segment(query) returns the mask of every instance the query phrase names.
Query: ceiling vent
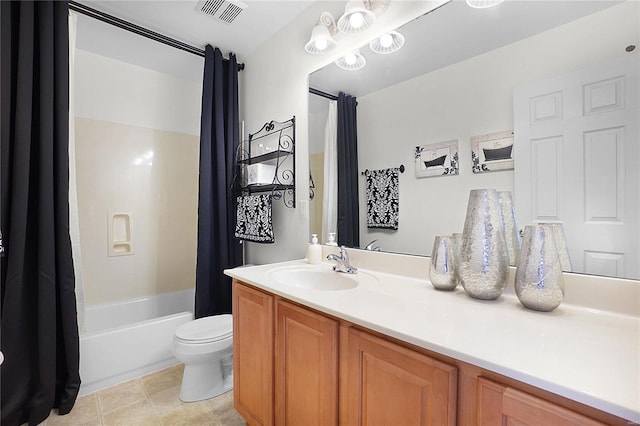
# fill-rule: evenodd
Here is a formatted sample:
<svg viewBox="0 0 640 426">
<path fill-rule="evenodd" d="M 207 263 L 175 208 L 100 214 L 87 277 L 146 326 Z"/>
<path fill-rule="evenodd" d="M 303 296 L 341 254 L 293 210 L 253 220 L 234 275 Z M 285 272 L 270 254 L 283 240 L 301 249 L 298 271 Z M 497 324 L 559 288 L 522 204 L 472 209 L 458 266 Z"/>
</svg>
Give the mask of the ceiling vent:
<svg viewBox="0 0 640 426">
<path fill-rule="evenodd" d="M 247 5 L 237 0 L 205 0 L 197 2 L 196 9 L 201 12 L 220 21 L 230 24 L 235 20 L 244 9 L 246 9 Z"/>
</svg>

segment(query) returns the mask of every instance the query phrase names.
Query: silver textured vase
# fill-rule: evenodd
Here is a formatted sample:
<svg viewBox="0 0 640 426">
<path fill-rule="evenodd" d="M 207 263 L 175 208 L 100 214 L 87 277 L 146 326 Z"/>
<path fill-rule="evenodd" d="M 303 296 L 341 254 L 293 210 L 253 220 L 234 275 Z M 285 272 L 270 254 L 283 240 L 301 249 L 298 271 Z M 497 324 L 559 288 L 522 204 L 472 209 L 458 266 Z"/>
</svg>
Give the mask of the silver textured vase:
<svg viewBox="0 0 640 426">
<path fill-rule="evenodd" d="M 507 284 L 509 263 L 504 232 L 504 228 L 501 216 L 498 193 L 493 189 L 478 189 L 470 192 L 460 251 L 459 268 L 459 274 L 462 286 L 471 297 L 488 300 L 497 299 L 502 293 Z"/>
<path fill-rule="evenodd" d="M 498 191 L 501 214 L 505 231 L 505 238 L 510 266 L 516 266 L 521 245 L 520 240 L 512 197 L 511 191 Z"/>
<path fill-rule="evenodd" d="M 455 243 L 452 235 L 439 235 L 435 237 L 430 264 L 429 273 L 430 280 L 434 288 L 441 290 L 446 290 L 450 291 L 455 289 L 458 283 L 457 281 L 454 248 Z"/>
<path fill-rule="evenodd" d="M 565 272 L 572 272 L 572 266 L 567 247 L 563 226 L 561 223 L 539 223 L 549 227 L 552 229 L 555 243 L 558 250 L 558 256 L 559 256 L 562 269 Z"/>
<path fill-rule="evenodd" d="M 539 311 L 551 311 L 558 307 L 564 298 L 564 286 L 561 262 L 555 240 L 554 231 L 549 225 L 526 225 L 524 233 L 521 253 L 516 272 L 515 285 L 515 291 L 518 298 L 525 307 Z"/>
<path fill-rule="evenodd" d="M 457 284 L 460 284 L 459 270 L 460 258 L 460 254 L 462 243 L 462 233 L 454 233 L 452 234 L 454 245 L 454 254 L 455 266 L 454 273 L 455 279 Z"/>
</svg>

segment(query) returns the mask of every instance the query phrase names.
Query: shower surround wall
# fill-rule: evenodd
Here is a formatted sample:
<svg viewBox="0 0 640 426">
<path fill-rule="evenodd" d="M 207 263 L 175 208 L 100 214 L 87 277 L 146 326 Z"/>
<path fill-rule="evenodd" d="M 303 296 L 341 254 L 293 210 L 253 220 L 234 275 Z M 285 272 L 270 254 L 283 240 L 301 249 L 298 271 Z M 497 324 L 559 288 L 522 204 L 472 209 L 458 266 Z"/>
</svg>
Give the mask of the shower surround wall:
<svg viewBox="0 0 640 426">
<path fill-rule="evenodd" d="M 195 284 L 199 135 L 201 83 L 177 77 L 116 60 L 82 50 L 77 50 L 75 91 L 76 161 L 80 228 L 86 304 L 90 305 L 115 302 L 192 288 Z M 130 223 L 134 251 L 129 255 L 109 256 L 108 214 L 132 213 Z"/>
</svg>

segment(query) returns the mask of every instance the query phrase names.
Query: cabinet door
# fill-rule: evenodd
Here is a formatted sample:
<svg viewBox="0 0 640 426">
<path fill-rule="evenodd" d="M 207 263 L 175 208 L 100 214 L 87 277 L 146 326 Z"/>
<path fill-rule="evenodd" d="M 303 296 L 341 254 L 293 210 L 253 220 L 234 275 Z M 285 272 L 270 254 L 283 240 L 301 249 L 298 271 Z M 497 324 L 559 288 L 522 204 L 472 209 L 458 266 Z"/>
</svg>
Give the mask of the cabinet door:
<svg viewBox="0 0 640 426">
<path fill-rule="evenodd" d="M 325 425 L 332 426 L 337 424 L 338 382 L 338 323 L 333 320 L 279 299 L 276 303 L 275 362 L 275 420 L 277 425 Z"/>
<path fill-rule="evenodd" d="M 477 424 L 485 426 L 496 426 L 509 425 L 518 426 L 523 425 L 586 426 L 605 425 L 585 416 L 529 394 L 491 381 L 483 378 L 479 378 L 477 389 Z"/>
<path fill-rule="evenodd" d="M 346 404 L 341 410 L 341 423 L 348 425 L 456 425 L 457 387 L 457 368 L 443 363 L 422 354 L 368 334 L 350 329 L 347 335 L 347 355 L 343 361 L 347 361 L 347 378 L 343 385 L 346 389 L 341 392 L 341 404 Z"/>
<path fill-rule="evenodd" d="M 237 410 L 250 425 L 273 425 L 273 297 L 269 295 L 234 281 L 233 286 L 233 340 L 234 366 L 234 403 Z"/>
</svg>

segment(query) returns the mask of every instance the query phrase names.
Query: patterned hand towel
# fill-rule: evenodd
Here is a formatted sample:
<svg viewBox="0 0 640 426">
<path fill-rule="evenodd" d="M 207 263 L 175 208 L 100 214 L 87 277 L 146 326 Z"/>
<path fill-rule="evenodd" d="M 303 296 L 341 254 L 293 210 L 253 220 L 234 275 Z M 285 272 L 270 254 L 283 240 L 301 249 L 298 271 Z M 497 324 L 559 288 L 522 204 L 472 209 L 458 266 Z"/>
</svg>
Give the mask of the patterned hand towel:
<svg viewBox="0 0 640 426">
<path fill-rule="evenodd" d="M 272 221 L 272 194 L 261 194 L 259 195 L 251 195 L 239 196 L 237 199 L 237 220 L 235 232 L 235 237 L 244 240 L 261 243 L 275 243 Z"/>
<path fill-rule="evenodd" d="M 374 170 L 365 172 L 366 180 L 367 221 L 367 228 L 383 228 L 397 230 L 399 218 L 399 171 L 396 167 L 392 169 Z"/>
</svg>

